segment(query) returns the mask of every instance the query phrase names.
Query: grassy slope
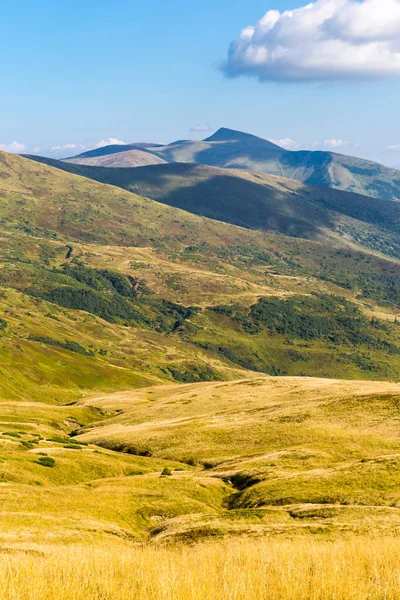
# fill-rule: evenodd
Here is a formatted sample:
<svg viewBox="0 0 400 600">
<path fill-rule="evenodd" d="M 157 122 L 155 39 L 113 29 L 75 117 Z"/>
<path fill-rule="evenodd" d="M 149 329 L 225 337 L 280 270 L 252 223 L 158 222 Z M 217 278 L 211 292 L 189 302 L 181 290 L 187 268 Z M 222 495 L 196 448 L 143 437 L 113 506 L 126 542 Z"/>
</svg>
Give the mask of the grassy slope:
<svg viewBox="0 0 400 600">
<path fill-rule="evenodd" d="M 225 242 L 244 239 L 241 231 L 235 228 L 220 230 L 220 226 L 175 209 L 169 209 L 162 205 L 112 187 L 105 187 L 93 181 L 76 177 L 26 159 L 8 154 L 0 153 L 1 198 L 0 223 L 3 228 L 13 228 L 35 234 L 61 236 L 99 243 L 111 243 L 130 246 L 151 244 L 153 242 L 158 245 L 167 244 L 171 246 L 186 239 L 188 243 L 208 237 L 211 241 L 223 238 Z"/>
<path fill-rule="evenodd" d="M 68 406 L 9 401 L 0 403 L 0 498 L 3 524 L 0 543 L 15 549 L 43 549 L 53 544 L 114 540 L 167 542 L 196 541 L 225 536 L 313 536 L 335 538 L 346 533 L 396 533 L 400 528 L 398 467 L 399 445 L 396 426 L 400 393 L 399 384 L 330 381 L 316 379 L 255 377 L 234 382 L 157 386 L 129 392 L 88 396 Z M 38 461 L 45 458 L 56 461 L 53 467 L 42 466 Z M 168 477 L 159 476 L 166 466 L 171 473 Z"/>
<path fill-rule="evenodd" d="M 190 531 L 218 531 L 222 534 L 232 532 L 232 519 L 236 524 L 235 533 L 248 532 L 253 522 L 255 534 L 270 531 L 300 533 L 319 529 L 321 534 L 340 531 L 345 522 L 348 530 L 369 530 L 363 519 L 368 515 L 378 528 L 394 526 L 399 517 L 398 472 L 399 449 L 396 431 L 396 424 L 400 387 L 393 384 L 345 384 L 339 381 L 258 378 L 253 380 L 228 384 L 204 384 L 182 387 L 151 388 L 134 394 L 119 394 L 91 399 L 85 404 L 122 411 L 120 415 L 99 426 L 90 425 L 82 439 L 113 448 L 122 443 L 137 447 L 145 443 L 155 456 L 170 460 L 177 459 L 205 465 L 207 476 L 233 482 L 231 493 L 224 503 L 230 509 L 206 520 L 189 518 L 167 522 L 159 534 L 162 538 L 191 536 Z"/>
<path fill-rule="evenodd" d="M 179 164 L 168 164 L 139 168 L 100 168 L 66 163 L 49 159 L 37 159 L 63 170 L 122 188 L 198 215 L 252 229 L 277 232 L 296 237 L 317 238 L 332 232 L 349 238 L 371 248 L 399 257 L 398 233 L 400 229 L 400 205 L 355 194 L 350 194 L 307 185 L 287 179 L 246 171 L 222 169 L 201 165 Z"/>
<path fill-rule="evenodd" d="M 4 264 L 1 276 L 3 285 L 25 292 L 35 289 L 40 297 L 53 299 L 52 292 L 59 296 L 63 286 L 78 288 L 77 282 L 64 277 L 60 268 L 66 261 L 76 265 L 81 261 L 93 267 L 109 268 L 114 260 L 113 268 L 146 281 L 153 291 L 172 301 L 203 306 L 230 303 L 235 296 L 247 306 L 263 295 L 318 292 L 330 292 L 348 295 L 359 302 L 357 295 L 362 292 L 373 301 L 400 304 L 395 292 L 400 273 L 396 263 L 340 247 L 340 239 L 333 239 L 330 246 L 265 234 L 207 220 L 176 209 L 169 208 L 137 196 L 16 157 L 3 155 L 4 190 L 3 223 L 9 227 L 51 237 L 51 228 L 62 233 L 65 241 L 39 241 L 34 253 L 28 238 L 5 235 L 3 250 Z M 168 338 L 159 338 L 161 347 L 176 344 L 188 348 L 188 363 L 216 364 L 218 376 L 227 368 L 227 359 L 242 367 L 260 369 L 270 373 L 307 374 L 356 378 L 389 378 L 397 375 L 399 364 L 395 355 L 388 364 L 383 349 L 360 348 L 361 355 L 353 357 L 347 348 L 339 348 L 336 356 L 329 344 L 318 342 L 308 350 L 296 351 L 293 361 L 284 336 L 249 335 L 224 319 L 208 312 L 187 323 L 183 331 L 179 328 Z M 159 355 L 143 348 L 139 365 L 149 374 L 164 377 L 165 360 Z M 76 240 L 68 242 L 72 235 L 84 240 L 94 238 L 110 242 L 117 239 L 123 246 L 116 261 L 117 250 L 94 245 L 83 252 Z M 129 243 L 155 246 L 158 252 L 146 251 L 151 258 L 150 267 L 134 258 L 141 254 L 125 247 Z M 395 328 L 384 338 L 396 345 L 399 331 Z M 80 308 L 76 303 L 62 304 L 64 308 Z M 101 350 L 105 348 L 91 339 L 90 345 Z M 122 347 L 115 359 L 124 360 Z M 182 362 L 178 355 L 172 366 Z M 148 367 L 149 356 L 153 362 L 154 368 Z M 358 279 L 361 271 L 367 279 Z M 60 341 L 60 332 L 52 337 Z M 91 289 L 81 285 L 86 294 Z M 34 334 L 41 336 L 39 326 Z M 331 248 L 335 242 L 339 249 Z M 57 216 L 62 207 L 62 217 Z"/>
<path fill-rule="evenodd" d="M 398 474 L 399 448 L 397 433 L 398 407 L 400 388 L 398 384 L 369 383 L 291 378 L 285 379 L 260 377 L 238 382 L 150 388 L 132 393 L 122 393 L 91 398 L 82 402 L 85 406 L 101 408 L 105 411 L 117 411 L 109 420 L 84 427 L 86 433 L 78 438 L 112 449 L 146 447 L 157 459 L 176 460 L 199 465 L 207 477 L 220 479 L 232 485 L 224 504 L 225 509 L 207 520 L 192 517 L 166 522 L 161 530 L 154 533 L 162 538 L 188 536 L 191 530 L 216 529 L 221 535 L 230 531 L 232 520 L 236 520 L 236 533 L 246 532 L 254 517 L 259 526 L 254 531 L 295 531 L 298 526 L 304 533 L 320 527 L 320 534 L 338 532 L 346 521 L 348 530 L 368 530 L 369 525 L 364 521 L 368 511 L 371 522 L 382 519 L 379 527 L 397 527 L 400 503 Z"/>
</svg>

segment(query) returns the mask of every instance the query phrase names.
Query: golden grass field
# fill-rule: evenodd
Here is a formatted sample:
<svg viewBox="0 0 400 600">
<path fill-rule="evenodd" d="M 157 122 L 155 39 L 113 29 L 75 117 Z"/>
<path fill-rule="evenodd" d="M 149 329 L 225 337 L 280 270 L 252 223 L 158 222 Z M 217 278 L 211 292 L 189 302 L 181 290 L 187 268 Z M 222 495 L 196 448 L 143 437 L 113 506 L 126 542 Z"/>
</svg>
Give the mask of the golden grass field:
<svg viewBox="0 0 400 600">
<path fill-rule="evenodd" d="M 239 538 L 283 537 L 288 539 L 307 538 L 335 541 L 355 535 L 397 535 L 400 531 L 400 443 L 398 438 L 400 383 L 366 382 L 300 378 L 277 378 L 260 375 L 234 381 L 188 384 L 169 384 L 104 395 L 89 394 L 66 406 L 10 401 L 0 403 L 0 507 L 1 513 L 0 548 L 15 551 L 30 551 L 61 544 L 101 543 L 115 540 L 167 545 Z M 56 461 L 52 469 L 39 464 L 43 457 Z M 80 435 L 68 438 L 70 430 Z M 160 476 L 167 467 L 169 475 Z"/>
<path fill-rule="evenodd" d="M 35 553 L 0 553 L 0 600 L 230 600 L 397 600 L 400 596 L 400 545 L 395 538 L 359 538 L 334 543 L 305 540 L 282 541 L 271 539 L 198 545 L 194 547 L 158 548 L 135 548 L 125 544 L 109 544 L 105 546 L 83 546 L 59 547 Z"/>
</svg>

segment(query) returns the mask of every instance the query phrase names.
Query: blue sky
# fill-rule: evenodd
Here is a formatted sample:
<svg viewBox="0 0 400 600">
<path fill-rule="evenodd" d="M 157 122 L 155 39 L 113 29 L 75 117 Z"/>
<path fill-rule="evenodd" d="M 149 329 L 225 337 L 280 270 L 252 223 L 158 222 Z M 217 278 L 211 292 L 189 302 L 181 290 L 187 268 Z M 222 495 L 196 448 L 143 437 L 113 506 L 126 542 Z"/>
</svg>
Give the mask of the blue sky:
<svg viewBox="0 0 400 600">
<path fill-rule="evenodd" d="M 176 139 L 207 137 L 208 132 L 189 130 L 208 123 L 212 131 L 221 126 L 244 130 L 270 139 L 281 140 L 293 147 L 329 147 L 328 141 L 339 151 L 400 165 L 400 121 L 398 117 L 400 78 L 396 72 L 385 79 L 365 78 L 352 75 L 302 81 L 269 77 L 261 83 L 253 73 L 235 72 L 236 77 L 226 77 L 218 66 L 227 56 L 229 44 L 239 36 L 242 29 L 255 24 L 271 9 L 285 10 L 305 6 L 305 0 L 116 0 L 71 0 L 67 2 L 21 0 L 3 7 L 0 25 L 0 147 L 9 148 L 13 141 L 47 155 L 54 146 L 74 145 L 91 146 L 102 140 L 169 142 Z M 75 154 L 61 150 L 53 154 Z M 336 0 L 352 4 L 355 0 Z"/>
</svg>

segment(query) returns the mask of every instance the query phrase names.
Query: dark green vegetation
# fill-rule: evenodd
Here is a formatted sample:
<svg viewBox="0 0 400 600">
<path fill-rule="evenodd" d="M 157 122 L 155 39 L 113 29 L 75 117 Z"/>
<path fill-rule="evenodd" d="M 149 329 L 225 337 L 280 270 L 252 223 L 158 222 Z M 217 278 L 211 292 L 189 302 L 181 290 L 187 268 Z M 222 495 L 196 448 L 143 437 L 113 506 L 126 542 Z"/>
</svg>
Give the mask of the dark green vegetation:
<svg viewBox="0 0 400 600">
<path fill-rule="evenodd" d="M 199 310 L 195 307 L 185 307 L 157 297 L 146 289 L 142 289 L 138 281 L 131 277 L 126 277 L 122 274 L 104 269 L 90 269 L 81 264 L 75 266 L 72 262 L 61 269 L 54 269 L 48 272 L 45 285 L 41 288 L 30 288 L 26 291 L 34 297 L 38 297 L 63 307 L 88 312 L 110 322 L 133 326 L 144 326 L 156 331 L 166 333 L 174 331 L 180 327 L 184 321 L 194 316 Z M 36 341 L 44 340 L 30 337 Z M 79 351 L 75 345 L 73 351 Z"/>
<path fill-rule="evenodd" d="M 310 373 L 333 377 L 350 377 L 356 373 L 364 372 L 364 377 L 395 377 L 400 364 L 400 325 L 381 322 L 375 318 L 369 319 L 352 303 L 343 298 L 324 294 L 307 296 L 293 296 L 285 299 L 271 297 L 263 298 L 248 308 L 238 305 L 210 307 L 204 314 L 203 328 L 188 332 L 187 337 L 204 349 L 215 352 L 245 368 L 274 375 L 306 375 Z M 214 330 L 213 338 L 205 336 L 205 330 Z"/>
<path fill-rule="evenodd" d="M 223 128 L 204 141 L 180 141 L 164 146 L 139 146 L 140 153 L 148 155 L 148 164 L 154 164 L 157 159 L 167 162 L 194 163 L 218 167 L 250 170 L 293 179 L 313 185 L 333 188 L 365 195 L 386 200 L 400 200 L 400 174 L 397 170 L 366 160 L 325 151 L 288 151 L 270 142 L 249 134 Z M 128 152 L 132 152 L 132 146 L 114 147 L 102 148 L 69 160 L 74 163 L 119 167 L 134 166 L 129 164 L 129 159 L 124 157 L 124 149 Z M 146 164 L 142 156 L 139 164 Z M 106 154 L 108 161 L 103 161 Z"/>
</svg>

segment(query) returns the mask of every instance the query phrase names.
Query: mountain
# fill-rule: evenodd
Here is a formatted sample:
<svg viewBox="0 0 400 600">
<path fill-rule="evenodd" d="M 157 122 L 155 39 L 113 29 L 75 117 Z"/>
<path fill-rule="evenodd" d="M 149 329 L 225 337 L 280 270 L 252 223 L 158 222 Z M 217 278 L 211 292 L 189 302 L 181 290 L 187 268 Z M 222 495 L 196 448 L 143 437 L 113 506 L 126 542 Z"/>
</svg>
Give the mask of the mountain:
<svg viewBox="0 0 400 600">
<path fill-rule="evenodd" d="M 133 150 L 142 150 L 160 147 L 161 146 L 157 144 L 147 143 L 140 142 L 142 143 L 124 144 L 117 144 L 109 145 L 83 152 L 78 155 L 74 157 L 71 157 L 65 160 L 70 160 L 85 159 L 101 157 L 113 154 L 121 153 Z"/>
<path fill-rule="evenodd" d="M 116 153 L 106 153 L 102 155 L 89 156 L 87 157 L 83 156 L 67 160 L 67 163 L 102 167 L 118 167 L 120 168 L 145 166 L 155 164 L 166 164 L 163 159 L 145 151 L 136 148 L 130 150 L 120 151 Z"/>
<path fill-rule="evenodd" d="M 77 174 L 105 183 L 121 187 L 132 192 L 198 215 L 248 228 L 282 233 L 293 236 L 314 239 L 332 233 L 347 236 L 368 247 L 400 258 L 400 245 L 398 238 L 400 231 L 400 203 L 391 202 L 336 190 L 317 187 L 278 177 L 236 169 L 223 169 L 201 165 L 174 163 L 140 168 L 97 168 L 36 157 L 30 157 L 34 160 L 40 161 L 66 171 Z"/>
<path fill-rule="evenodd" d="M 400 200 L 400 173 L 396 170 L 367 160 L 324 151 L 288 151 L 268 141 L 253 135 L 223 128 L 203 141 L 179 141 L 164 146 L 141 148 L 144 152 L 162 159 L 166 162 L 181 162 L 201 164 L 223 168 L 230 168 L 250 170 L 279 176 L 297 180 L 305 183 L 352 192 L 386 200 L 395 201 Z M 113 162 L 113 166 L 124 166 L 122 157 L 125 147 L 119 147 L 118 155 Z M 113 153 L 113 147 L 106 147 L 102 152 Z M 80 162 L 79 158 L 73 161 Z"/>
</svg>

